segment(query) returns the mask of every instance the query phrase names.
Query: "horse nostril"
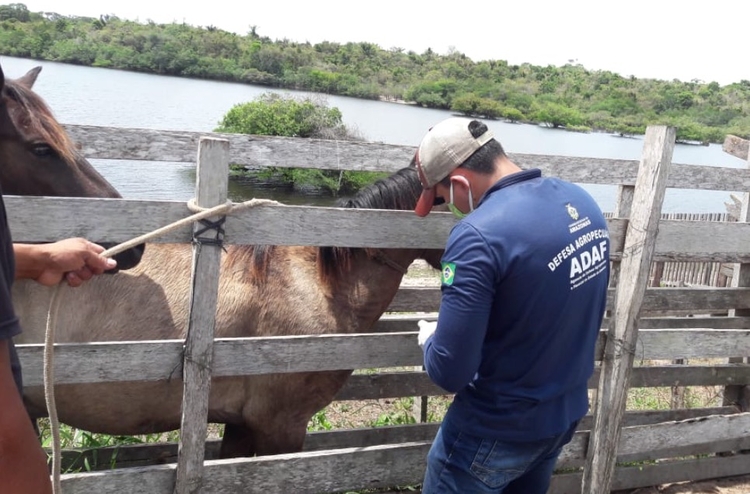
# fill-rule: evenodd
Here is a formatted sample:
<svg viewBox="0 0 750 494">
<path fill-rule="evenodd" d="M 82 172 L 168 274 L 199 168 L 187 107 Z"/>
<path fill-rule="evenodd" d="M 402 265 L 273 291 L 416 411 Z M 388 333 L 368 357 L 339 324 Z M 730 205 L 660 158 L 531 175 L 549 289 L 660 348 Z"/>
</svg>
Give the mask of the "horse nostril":
<svg viewBox="0 0 750 494">
<path fill-rule="evenodd" d="M 107 272 L 111 274 L 114 274 L 122 270 L 127 270 L 137 266 L 141 259 L 145 250 L 145 244 L 141 244 L 128 250 L 115 255 L 113 257 L 117 262 L 117 268 L 116 268 Z M 101 245 L 106 249 L 116 245 L 111 243 L 102 243 Z"/>
</svg>

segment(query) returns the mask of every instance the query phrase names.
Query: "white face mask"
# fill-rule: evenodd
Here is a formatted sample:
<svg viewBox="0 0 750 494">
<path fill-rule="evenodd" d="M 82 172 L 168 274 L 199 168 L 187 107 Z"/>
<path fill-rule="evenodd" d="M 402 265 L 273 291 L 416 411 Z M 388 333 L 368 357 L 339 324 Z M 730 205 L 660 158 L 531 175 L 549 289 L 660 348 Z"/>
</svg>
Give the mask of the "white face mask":
<svg viewBox="0 0 750 494">
<path fill-rule="evenodd" d="M 454 203 L 454 195 L 453 186 L 454 188 L 453 180 L 451 180 L 450 185 L 449 199 L 448 208 L 457 218 L 462 219 L 474 210 L 473 200 L 473 196 L 469 181 L 464 177 L 460 177 L 465 184 L 466 184 L 469 191 L 469 205 L 470 209 L 468 213 L 465 213 L 458 208 Z"/>
</svg>

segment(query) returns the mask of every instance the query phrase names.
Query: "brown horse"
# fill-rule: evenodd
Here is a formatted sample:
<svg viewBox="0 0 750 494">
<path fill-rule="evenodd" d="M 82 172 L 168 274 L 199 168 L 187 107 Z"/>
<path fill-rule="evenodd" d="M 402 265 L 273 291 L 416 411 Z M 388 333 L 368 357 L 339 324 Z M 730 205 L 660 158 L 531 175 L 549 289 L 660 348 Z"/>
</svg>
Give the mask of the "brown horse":
<svg viewBox="0 0 750 494">
<path fill-rule="evenodd" d="M 434 250 L 239 246 L 229 246 L 222 259 L 215 337 L 239 337 L 367 332 L 385 311 L 399 287 L 404 271 L 419 256 L 437 268 L 442 251 Z M 190 244 L 150 244 L 138 267 L 113 277 L 98 277 L 81 287 L 65 291 L 56 328 L 56 342 L 124 341 L 184 338 L 189 306 L 191 256 Z M 348 378 L 352 371 L 302 373 L 213 378 L 209 401 L 209 422 L 226 424 L 221 451 L 223 458 L 301 451 L 308 422 L 315 412 L 329 404 Z M 156 382 L 135 382 L 56 386 L 58 415 L 63 423 L 93 432 L 129 435 L 169 431 L 180 427 L 182 384 L 179 380 Z M 339 203 L 339 207 L 412 210 L 422 189 L 414 167 L 407 167 L 359 192 L 354 198 Z M 33 283 L 17 283 L 13 296 L 25 331 L 17 343 L 40 343 L 43 339 L 50 290 Z M 30 388 L 25 393 L 31 414 L 36 418 L 46 414 L 42 388 Z"/>
<path fill-rule="evenodd" d="M 45 103 L 31 88 L 42 68 L 37 66 L 18 80 L 6 80 L 0 67 L 0 188 L 3 194 L 14 195 L 117 198 L 122 197 L 76 149 L 62 126 L 58 123 Z M 139 262 L 144 249 L 142 245 L 115 256 L 119 269 L 129 269 Z"/>
</svg>

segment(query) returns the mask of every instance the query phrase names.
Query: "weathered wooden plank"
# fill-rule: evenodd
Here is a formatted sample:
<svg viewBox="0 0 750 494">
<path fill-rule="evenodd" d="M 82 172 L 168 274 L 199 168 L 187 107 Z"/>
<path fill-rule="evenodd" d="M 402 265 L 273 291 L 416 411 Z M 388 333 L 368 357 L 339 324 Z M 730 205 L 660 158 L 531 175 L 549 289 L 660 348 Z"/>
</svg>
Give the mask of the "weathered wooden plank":
<svg viewBox="0 0 750 494">
<path fill-rule="evenodd" d="M 750 317 L 704 316 L 696 316 L 687 317 L 640 317 L 639 324 L 639 329 L 690 329 L 701 328 L 724 329 L 750 329 Z M 372 332 L 402 332 L 415 330 L 418 320 L 430 318 L 432 316 L 405 314 L 386 314 L 372 327 Z M 609 319 L 605 318 L 602 324 L 603 329 L 609 326 Z"/>
<path fill-rule="evenodd" d="M 302 245 L 357 247 L 412 248 L 444 248 L 448 234 L 456 219 L 449 213 L 436 213 L 420 219 L 410 211 L 376 210 L 274 205 L 265 204 L 229 215 L 226 224 L 226 244 Z M 129 201 L 117 199 L 38 198 L 6 196 L 10 221 L 15 241 L 36 242 L 50 241 L 73 235 L 82 236 L 96 242 L 122 242 L 160 228 L 190 215 L 185 202 Z M 190 243 L 191 232 L 189 228 L 183 228 L 154 241 Z"/>
<path fill-rule="evenodd" d="M 719 441 L 732 440 L 750 436 L 750 413 L 740 413 L 731 415 L 702 417 L 671 423 L 663 423 L 623 428 L 622 433 L 623 438 L 617 449 L 617 457 L 647 453 L 651 455 L 660 455 L 665 451 L 677 448 L 708 444 Z"/>
<path fill-rule="evenodd" d="M 703 417 L 711 415 L 728 415 L 737 413 L 736 409 L 732 407 L 709 407 L 707 408 L 665 410 L 649 410 L 627 411 L 624 416 L 622 426 L 627 427 L 650 425 L 667 422 L 674 422 Z M 593 425 L 593 415 L 589 414 L 582 419 L 577 431 L 589 431 Z"/>
<path fill-rule="evenodd" d="M 615 471 L 612 489 L 619 490 L 655 486 L 677 482 L 711 479 L 734 476 L 750 473 L 750 466 L 745 455 L 730 457 L 703 458 L 695 460 L 687 460 L 656 464 L 649 464 L 627 467 L 618 467 Z M 567 473 L 554 475 L 548 494 L 581 494 L 581 473 Z"/>
<path fill-rule="evenodd" d="M 325 431 L 308 433 L 304 445 L 304 451 L 318 451 L 356 447 L 368 447 L 386 444 L 400 444 L 412 442 L 432 441 L 440 425 L 439 422 L 407 425 Z M 157 443 L 153 444 L 125 445 L 112 447 L 89 449 L 69 450 L 63 451 L 63 469 L 77 469 L 88 468 L 95 470 L 153 465 L 176 462 L 177 454 L 177 443 Z M 210 440 L 205 444 L 206 460 L 219 459 L 220 440 Z"/>
<path fill-rule="evenodd" d="M 387 372 L 371 374 L 358 374 L 352 375 L 342 389 L 337 394 L 334 400 L 343 401 L 421 396 L 436 396 L 449 394 L 434 384 L 423 370 L 399 372 Z"/>
<path fill-rule="evenodd" d="M 78 125 L 66 125 L 71 137 L 80 143 L 85 157 L 102 159 L 123 159 L 176 162 L 195 162 L 194 152 L 200 135 L 230 140 L 230 162 L 251 167 L 262 166 L 379 171 L 395 171 L 407 165 L 415 153 L 416 147 L 357 141 L 336 141 L 282 137 L 119 128 Z M 512 153 L 509 157 L 525 168 L 538 167 L 547 175 L 559 177 L 573 182 L 618 185 L 635 185 L 638 165 L 637 160 L 625 160 Z M 667 187 L 733 191 L 750 189 L 750 171 L 714 166 L 685 165 L 674 163 Z"/>
<path fill-rule="evenodd" d="M 634 367 L 632 371 L 630 383 L 630 388 L 641 387 L 688 386 L 715 386 L 733 384 L 750 384 L 750 366 L 742 364 L 728 364 L 726 365 L 678 365 Z M 597 382 L 596 371 L 590 382 L 590 386 Z"/>
<path fill-rule="evenodd" d="M 416 332 L 400 333 L 348 335 L 322 335 L 240 339 L 215 339 L 212 371 L 215 379 L 222 376 L 276 372 L 296 372 L 312 370 L 335 370 L 364 368 L 382 368 L 418 364 L 422 358 L 416 339 Z M 176 379 L 182 375 L 182 340 L 161 340 L 157 341 L 106 343 L 60 344 L 55 346 L 55 376 L 57 384 L 133 380 L 142 381 Z M 24 369 L 24 384 L 32 387 L 43 384 L 42 375 L 43 345 L 18 345 L 19 353 Z"/>
<path fill-rule="evenodd" d="M 723 143 L 722 150 L 727 153 L 743 160 L 748 160 L 748 150 L 750 141 L 734 135 L 727 135 Z"/>
<path fill-rule="evenodd" d="M 323 335 L 216 339 L 214 346 L 213 377 L 218 378 L 225 376 L 328 370 L 385 368 L 420 365 L 423 356 L 414 344 L 416 332 L 399 333 L 378 333 L 347 335 Z M 175 379 L 181 376 L 182 340 L 162 340 L 160 341 L 66 344 L 55 344 L 55 382 L 60 385 L 77 383 L 138 380 L 142 381 Z M 691 329 L 687 330 L 641 330 L 635 352 L 638 360 L 670 360 L 676 358 L 718 358 L 750 354 L 750 330 L 733 330 Z M 19 354 L 24 370 L 24 383 L 28 386 L 42 386 L 43 345 L 18 345 Z M 596 358 L 600 360 L 603 352 L 604 335 L 602 333 L 597 346 Z"/>
<path fill-rule="evenodd" d="M 304 445 L 304 451 L 315 451 L 353 447 L 365 447 L 386 444 L 396 444 L 408 442 L 432 441 L 440 423 L 422 423 L 407 425 L 309 432 Z M 123 445 L 112 447 L 63 451 L 63 470 L 84 469 L 97 470 L 171 463 L 175 462 L 177 457 L 177 443 L 158 443 L 154 444 Z M 735 413 L 731 407 L 715 407 L 713 408 L 669 410 L 639 411 L 626 412 L 623 422 L 624 426 L 648 425 L 663 422 L 678 421 L 710 415 Z M 206 442 L 206 460 L 219 459 L 220 440 L 211 440 Z M 592 417 L 588 414 L 580 424 L 579 431 L 587 431 L 593 422 Z M 727 443 L 723 442 L 718 445 L 710 444 L 705 446 L 706 451 L 711 448 L 726 451 Z"/>
<path fill-rule="evenodd" d="M 748 251 L 748 245 L 747 241 L 750 235 L 750 223 L 664 220 L 659 222 L 659 231 L 655 248 L 654 259 L 658 261 L 704 261 L 729 262 L 736 259 L 745 259 Z"/>
<path fill-rule="evenodd" d="M 424 469 L 424 459 L 431 441 L 422 441 L 413 443 L 348 448 L 244 459 L 207 461 L 205 465 L 205 487 L 203 492 L 229 494 L 251 485 L 259 492 L 269 493 L 306 492 L 322 492 L 403 485 L 420 482 Z M 750 424 L 750 414 L 739 414 L 726 417 L 713 417 L 670 424 L 657 424 L 650 426 L 626 428 L 623 432 L 620 448 L 625 456 L 641 452 L 664 450 L 669 446 L 663 442 L 666 438 L 674 447 L 707 443 L 708 434 L 714 434 L 722 440 L 742 437 Z M 89 492 L 105 493 L 124 492 L 159 494 L 171 488 L 173 466 L 165 465 L 63 476 L 63 487 L 66 494 Z M 583 459 L 587 433 L 577 433 L 573 440 L 564 450 L 558 466 L 563 468 Z M 143 484 L 148 485 L 149 491 L 140 490 Z M 347 475 L 337 475 L 346 470 Z"/>
<path fill-rule="evenodd" d="M 123 159 L 180 162 L 194 162 L 194 156 L 189 151 L 197 146 L 199 136 L 213 136 L 229 140 L 231 144 L 231 162 L 250 167 L 265 167 L 269 166 L 326 169 L 343 169 L 377 171 L 394 171 L 408 165 L 416 150 L 415 146 L 405 146 L 353 141 L 342 141 L 249 135 L 184 132 L 143 129 L 131 129 L 75 125 L 67 125 L 67 129 L 75 141 L 80 142 L 85 157 L 101 159 Z M 571 180 L 591 181 L 616 184 L 621 180 L 635 182 L 637 162 L 633 160 L 617 160 L 522 154 L 515 153 L 510 157 L 525 167 L 540 167 L 548 174 Z"/>
<path fill-rule="evenodd" d="M 183 162 L 195 162 L 195 152 L 200 136 L 227 139 L 230 143 L 230 163 L 252 167 L 284 167 L 330 169 L 349 169 L 367 171 L 395 171 L 408 165 L 415 152 L 415 147 L 360 141 L 344 141 L 286 137 L 200 132 L 192 132 L 118 128 L 76 125 L 66 126 L 72 138 L 80 143 L 84 154 L 88 158 Z"/>
<path fill-rule="evenodd" d="M 727 191 L 733 191 L 746 190 L 750 189 L 750 171 L 745 169 L 741 169 L 717 166 L 693 165 L 686 165 L 673 163 L 670 169 L 670 175 L 667 180 L 667 187 L 674 188 Z"/>
<path fill-rule="evenodd" d="M 709 329 L 703 330 L 697 329 L 675 330 L 658 330 L 644 329 L 639 332 L 638 339 L 634 346 L 630 347 L 636 360 L 670 360 L 678 358 L 692 359 L 697 358 L 725 358 L 729 356 L 737 356 L 748 355 L 748 343 L 750 343 L 750 334 L 746 334 L 746 330 L 715 330 Z"/>
<path fill-rule="evenodd" d="M 427 287 L 423 288 L 417 287 L 404 287 L 399 289 L 386 310 L 391 313 L 406 312 L 437 312 L 439 308 L 441 296 L 439 287 Z M 412 326 L 409 331 L 413 330 L 417 326 Z"/>
<path fill-rule="evenodd" d="M 639 452 L 634 454 L 618 456 L 618 463 L 645 462 L 657 460 L 664 461 L 668 459 L 683 458 L 694 456 L 705 456 L 718 453 L 746 450 L 750 449 L 750 437 L 735 437 L 730 439 L 720 440 L 706 444 L 687 445 L 677 446 L 672 448 L 667 447 L 657 452 L 649 451 Z"/>
<path fill-rule="evenodd" d="M 204 494 L 237 494 L 247 492 L 248 486 L 252 486 L 252 491 L 266 494 L 311 493 L 330 492 L 413 484 L 420 480 L 424 470 L 424 459 L 430 446 L 429 442 L 413 443 L 333 450 L 295 454 L 238 459 L 206 461 L 205 466 L 205 477 Z M 126 492 L 134 494 L 163 494 L 172 493 L 174 466 L 165 465 L 80 474 L 63 475 L 62 482 L 64 494 L 112 494 Z"/>
<path fill-rule="evenodd" d="M 750 317 L 704 316 L 698 316 L 694 317 L 641 317 L 639 321 L 639 329 L 680 329 L 701 328 L 724 329 L 750 329 Z M 606 319 L 601 327 L 609 327 Z"/>
<path fill-rule="evenodd" d="M 702 386 L 715 386 L 737 384 L 750 384 L 750 365 L 730 364 L 728 365 L 681 365 L 634 367 L 629 387 Z M 394 398 L 416 396 L 437 396 L 447 394 L 433 383 L 425 373 L 420 371 L 407 371 L 403 372 L 387 372 L 371 374 L 356 374 L 351 377 L 337 395 L 336 400 L 346 401 L 353 400 Z M 590 389 L 596 389 L 599 377 L 599 369 L 595 369 L 594 375 L 590 379 L 588 385 Z"/>
<path fill-rule="evenodd" d="M 647 311 L 659 312 L 674 311 L 694 311 L 699 314 L 735 308 L 747 308 L 749 303 L 747 288 L 720 288 L 694 287 L 692 288 L 659 288 L 647 289 L 643 298 L 642 310 Z M 608 308 L 613 308 L 614 294 L 611 290 L 608 299 Z"/>
<path fill-rule="evenodd" d="M 613 321 L 608 333 L 598 390 L 594 427 L 590 438 L 582 487 L 584 492 L 609 492 L 621 429 L 620 424 L 625 411 L 627 392 L 638 333 L 637 321 L 648 282 L 661 212 L 675 140 L 675 129 L 661 126 L 647 128 L 643 153 L 637 176 L 631 215 L 627 231 L 618 281 L 616 303 L 612 315 Z"/>
<path fill-rule="evenodd" d="M 345 209 L 307 206 L 289 206 L 268 204 L 235 213 L 227 219 L 226 240 L 229 244 L 332 245 L 353 247 L 416 248 L 442 248 L 456 219 L 448 213 L 436 213 L 422 219 L 407 211 Z M 98 242 L 107 241 L 122 242 L 182 219 L 190 214 L 185 203 L 173 201 L 144 201 L 116 199 L 48 198 L 7 196 L 9 222 L 16 240 L 31 242 L 49 241 L 72 235 L 82 236 Z M 750 223 L 733 223 L 667 220 L 661 222 L 654 259 L 660 261 L 750 262 Z M 620 260 L 627 220 L 614 218 L 608 220 L 612 260 Z M 158 242 L 190 242 L 190 229 L 186 227 L 154 240 Z M 68 214 L 74 209 L 77 215 Z"/>
<path fill-rule="evenodd" d="M 183 363 L 183 397 L 179 447 L 175 486 L 175 494 L 199 494 L 203 487 L 203 470 L 204 446 L 206 439 L 209 396 L 211 381 L 215 319 L 218 296 L 223 234 L 221 225 L 205 231 L 206 227 L 219 221 L 220 217 L 213 217 L 193 226 L 193 257 L 191 279 L 190 302 Z M 228 197 L 229 141 L 203 137 L 199 140 L 196 188 L 196 206 L 203 208 L 211 208 L 225 203 Z"/>
<path fill-rule="evenodd" d="M 91 493 L 106 494 L 116 494 L 126 492 L 133 494 L 173 494 L 176 464 L 132 468 L 126 469 L 86 473 L 71 474 L 63 475 L 61 479 L 62 491 L 66 494 L 87 494 Z M 227 494 L 239 491 L 228 491 Z"/>
<path fill-rule="evenodd" d="M 637 461 L 670 457 L 676 454 L 693 454 L 704 449 L 710 452 L 712 443 L 722 448 L 726 444 L 742 440 L 750 433 L 750 413 L 738 413 L 724 416 L 706 416 L 675 422 L 666 422 L 622 428 L 618 442 L 612 453 L 613 469 L 616 461 Z M 591 452 L 586 454 L 587 444 L 591 442 L 589 432 L 577 432 L 569 444 L 563 448 L 557 464 L 557 468 L 578 468 L 590 458 Z M 585 484 L 582 489 L 586 492 L 601 492 L 587 490 Z M 584 480 L 586 476 L 584 467 Z"/>
<path fill-rule="evenodd" d="M 750 304 L 750 288 L 720 288 L 694 287 L 692 288 L 659 288 L 647 289 L 644 296 L 642 309 L 649 312 L 662 313 L 669 311 L 688 311 L 699 315 L 711 312 L 724 311 L 731 309 L 748 308 Z M 435 312 L 439 309 L 440 297 L 439 288 L 433 287 L 420 288 L 412 287 L 405 287 L 398 290 L 388 308 L 389 312 Z M 614 300 L 614 289 L 610 289 L 607 302 L 607 309 L 612 311 Z M 710 327 L 710 321 L 701 327 Z"/>
<path fill-rule="evenodd" d="M 96 242 L 122 242 L 155 230 L 168 224 L 176 222 L 190 215 L 186 202 L 168 201 L 134 201 L 123 199 L 95 199 L 48 197 L 5 196 L 4 200 L 15 209 L 20 208 L 26 209 L 25 213 L 9 211 L 8 220 L 14 234 L 14 241 L 35 242 L 51 241 L 64 237 L 64 230 L 68 231 L 70 236 L 81 236 Z M 191 239 L 191 228 L 187 226 L 150 241 L 152 242 L 173 242 L 189 243 Z M 75 216 L 69 213 L 75 211 Z"/>
</svg>

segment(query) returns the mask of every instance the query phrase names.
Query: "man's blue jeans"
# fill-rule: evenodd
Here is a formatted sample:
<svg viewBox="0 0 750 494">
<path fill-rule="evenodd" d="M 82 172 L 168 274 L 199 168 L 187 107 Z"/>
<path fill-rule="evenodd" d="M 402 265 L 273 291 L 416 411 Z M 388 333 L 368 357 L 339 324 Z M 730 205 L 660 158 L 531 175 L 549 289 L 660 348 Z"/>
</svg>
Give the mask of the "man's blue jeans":
<svg viewBox="0 0 750 494">
<path fill-rule="evenodd" d="M 422 494 L 481 494 L 487 493 L 500 494 L 546 494 L 555 464 L 563 446 L 571 440 L 578 423 L 572 424 L 569 430 L 558 436 L 531 442 L 514 442 L 484 439 L 463 433 L 444 421 L 439 430 L 427 457 L 427 468 L 422 489 Z"/>
</svg>

